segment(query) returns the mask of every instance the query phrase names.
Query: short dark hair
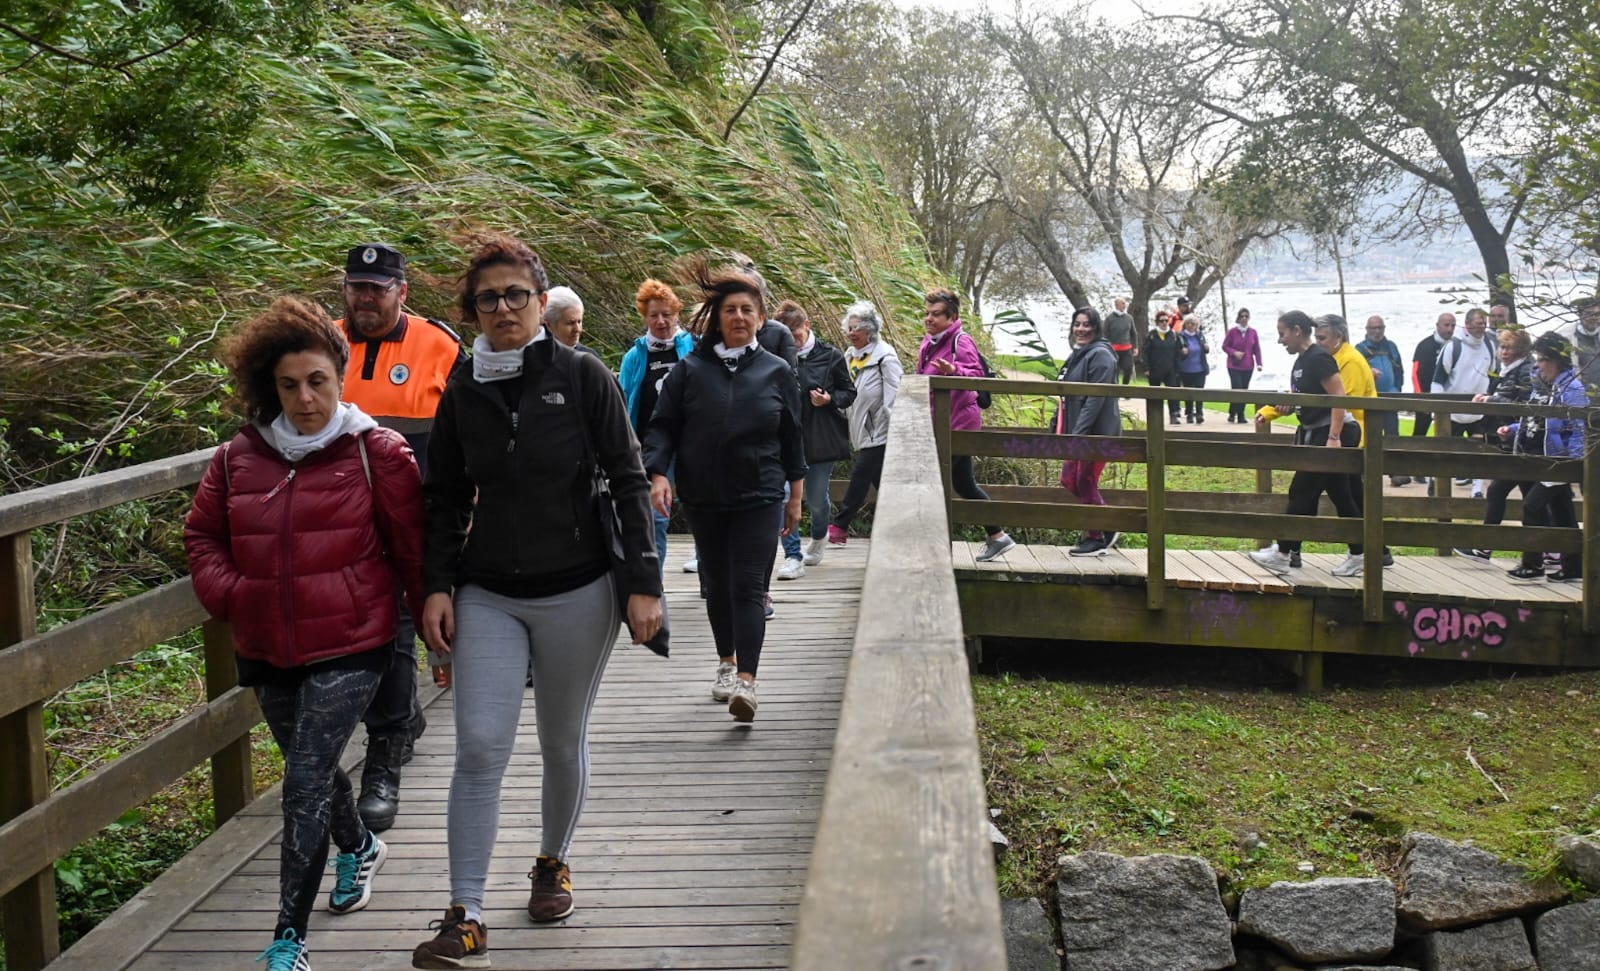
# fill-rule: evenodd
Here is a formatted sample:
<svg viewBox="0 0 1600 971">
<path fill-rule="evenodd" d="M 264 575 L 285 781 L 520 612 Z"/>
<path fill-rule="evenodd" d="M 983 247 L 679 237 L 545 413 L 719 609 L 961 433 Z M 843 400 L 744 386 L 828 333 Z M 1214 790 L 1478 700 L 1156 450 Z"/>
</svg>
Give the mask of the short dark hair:
<svg viewBox="0 0 1600 971">
<path fill-rule="evenodd" d="M 925 304 L 941 304 L 950 318 L 957 319 L 960 315 L 960 299 L 954 292 L 947 288 L 935 288 L 926 294 L 924 300 Z"/>
<path fill-rule="evenodd" d="M 324 310 L 314 302 L 287 295 L 276 299 L 265 312 L 242 323 L 222 343 L 218 356 L 229 370 L 234 386 L 234 393 L 249 420 L 264 423 L 272 422 L 282 412 L 274 372 L 281 358 L 290 353 L 307 352 L 323 353 L 333 361 L 341 380 L 345 374 L 350 354 L 348 341 Z"/>
<path fill-rule="evenodd" d="M 475 324 L 479 317 L 474 301 L 478 276 L 488 267 L 501 264 L 519 266 L 528 270 L 536 295 L 546 293 L 550 287 L 548 274 L 539 256 L 519 240 L 506 234 L 493 234 L 482 239 L 457 285 L 460 309 L 463 320 Z"/>
<path fill-rule="evenodd" d="M 702 302 L 691 322 L 690 331 L 701 335 L 700 346 L 711 347 L 723 340 L 720 328 L 720 309 L 727 298 L 735 294 L 744 293 L 753 297 L 762 316 L 766 316 L 763 286 L 760 279 L 740 267 L 711 268 L 704 255 L 691 258 L 684 271 L 685 281 L 701 290 Z"/>
</svg>

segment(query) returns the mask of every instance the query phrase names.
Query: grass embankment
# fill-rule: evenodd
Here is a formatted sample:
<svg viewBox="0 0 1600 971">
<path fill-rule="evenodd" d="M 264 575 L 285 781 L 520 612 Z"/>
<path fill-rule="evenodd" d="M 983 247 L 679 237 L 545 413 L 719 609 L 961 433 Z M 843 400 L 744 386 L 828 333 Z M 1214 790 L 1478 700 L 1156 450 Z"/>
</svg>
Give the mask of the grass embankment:
<svg viewBox="0 0 1600 971">
<path fill-rule="evenodd" d="M 1123 854 L 1181 853 L 1209 859 L 1236 889 L 1313 875 L 1395 875 L 1401 835 L 1412 828 L 1465 840 L 1539 871 L 1551 870 L 1558 835 L 1600 831 L 1600 672 L 1558 673 L 1430 661 L 1422 664 L 1334 656 L 1327 659 L 1328 693 L 1297 695 L 1293 678 L 1264 652 L 1184 650 L 1125 645 L 987 644 L 987 673 L 974 680 L 986 789 L 1012 846 L 999 868 L 1003 895 L 1049 897 L 1058 856 L 1094 848 Z M 1166 481 L 1173 491 L 1254 492 L 1253 470 L 1169 466 Z M 1037 400 L 1001 398 L 990 414 L 995 425 L 1043 427 L 1046 406 Z M 1053 483 L 1060 463 L 1004 462 L 980 471 L 980 479 Z M 1169 548 L 1252 549 L 1254 540 L 1211 537 L 1168 537 Z M 1144 465 L 1109 465 L 1103 487 L 1144 488 Z M 1076 534 L 1025 530 L 1034 542 L 1076 539 Z M 1307 552 L 1343 552 L 1339 544 L 1307 543 Z M 1290 473 L 1274 474 L 1274 492 L 1285 492 Z M 1142 546 L 1145 538 L 1134 534 L 1124 545 Z"/>
<path fill-rule="evenodd" d="M 1256 655 L 1127 647 L 1062 648 L 1057 645 L 1028 652 L 1051 657 L 1050 666 L 1032 676 L 1008 674 L 975 678 L 981 748 L 989 797 L 1013 846 L 1000 865 L 1001 892 L 1009 897 L 1048 894 L 1058 856 L 1094 848 L 1123 854 L 1172 853 L 1197 855 L 1211 861 L 1237 889 L 1317 875 L 1395 875 L 1401 836 L 1411 828 L 1467 840 L 1541 872 L 1551 869 L 1558 835 L 1600 831 L 1600 673 L 1509 672 L 1433 662 L 1418 667 L 1368 659 L 1329 658 L 1330 692 L 1312 697 L 1294 693 L 1292 680 Z"/>
</svg>

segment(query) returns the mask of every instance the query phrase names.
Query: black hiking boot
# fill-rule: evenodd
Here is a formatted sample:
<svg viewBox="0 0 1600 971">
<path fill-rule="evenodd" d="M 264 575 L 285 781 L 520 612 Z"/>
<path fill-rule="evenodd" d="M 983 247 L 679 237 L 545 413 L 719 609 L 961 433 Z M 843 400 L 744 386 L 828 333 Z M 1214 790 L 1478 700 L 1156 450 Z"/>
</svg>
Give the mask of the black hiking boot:
<svg viewBox="0 0 1600 971">
<path fill-rule="evenodd" d="M 399 732 L 368 736 L 367 751 L 357 806 L 358 811 L 368 829 L 375 833 L 381 833 L 393 826 L 399 807 L 399 794 L 402 759 L 411 737 L 409 730 L 403 729 Z"/>
</svg>

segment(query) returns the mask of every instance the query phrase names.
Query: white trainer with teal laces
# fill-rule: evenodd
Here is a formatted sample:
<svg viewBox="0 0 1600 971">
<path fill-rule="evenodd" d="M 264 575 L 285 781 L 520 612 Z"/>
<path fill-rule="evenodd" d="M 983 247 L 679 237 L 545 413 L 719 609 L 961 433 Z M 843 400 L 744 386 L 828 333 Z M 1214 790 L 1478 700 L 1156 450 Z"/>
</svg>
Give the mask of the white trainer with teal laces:
<svg viewBox="0 0 1600 971">
<path fill-rule="evenodd" d="M 257 962 L 266 961 L 267 965 L 266 971 L 312 971 L 307 955 L 307 949 L 304 942 L 292 928 L 285 928 L 278 939 L 257 957 Z"/>
<path fill-rule="evenodd" d="M 375 835 L 368 835 L 372 845 L 364 852 L 338 854 L 335 861 L 336 883 L 330 895 L 327 908 L 331 913 L 344 914 L 359 910 L 365 907 L 370 899 L 373 879 L 385 860 L 387 853 L 386 844 Z"/>
</svg>

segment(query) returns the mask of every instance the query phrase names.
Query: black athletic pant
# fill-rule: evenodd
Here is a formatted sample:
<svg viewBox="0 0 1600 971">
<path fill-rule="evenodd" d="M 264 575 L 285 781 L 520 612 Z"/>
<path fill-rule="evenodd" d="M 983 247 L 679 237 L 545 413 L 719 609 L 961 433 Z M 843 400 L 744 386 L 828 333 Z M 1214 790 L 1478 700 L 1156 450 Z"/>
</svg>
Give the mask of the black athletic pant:
<svg viewBox="0 0 1600 971">
<path fill-rule="evenodd" d="M 1241 390 L 1248 389 L 1253 372 L 1249 370 L 1240 370 L 1229 368 L 1227 371 L 1232 389 Z M 1242 422 L 1247 420 L 1246 410 L 1248 406 L 1242 402 L 1230 404 L 1229 409 L 1230 418 Z"/>
<path fill-rule="evenodd" d="M 1130 385 L 1134 372 L 1134 360 L 1133 349 L 1117 350 L 1117 367 L 1122 385 Z"/>
<path fill-rule="evenodd" d="M 1486 505 L 1484 524 L 1495 525 L 1503 522 L 1510 493 L 1514 489 L 1520 489 L 1525 503 L 1535 483 L 1510 480 L 1491 480 L 1486 489 Z"/>
<path fill-rule="evenodd" d="M 1572 487 L 1568 482 L 1550 485 L 1541 482 L 1533 484 L 1532 489 L 1524 493 L 1522 521 L 1524 525 L 1576 528 L 1578 524 L 1574 505 Z M 1522 558 L 1522 566 L 1531 569 L 1543 569 L 1543 553 L 1539 551 L 1524 551 Z M 1562 568 L 1570 574 L 1581 574 L 1581 553 L 1575 563 L 1572 556 L 1564 553 L 1561 557 Z"/>
<path fill-rule="evenodd" d="M 290 927 L 303 940 L 328 858 L 330 836 L 341 852 L 354 853 L 363 848 L 369 834 L 358 813 L 350 779 L 339 766 L 339 757 L 374 695 L 381 676 L 379 671 L 358 669 L 321 670 L 310 666 L 299 679 L 258 684 L 253 688 L 270 729 L 283 754 L 286 763 L 282 791 L 283 836 L 280 851 L 280 907 L 274 938 Z"/>
<path fill-rule="evenodd" d="M 764 611 L 765 593 L 773 568 L 772 536 L 782 527 L 783 502 L 751 509 L 728 512 L 687 509 L 699 559 L 699 574 L 705 594 L 707 613 L 718 657 L 734 657 L 740 673 L 757 674 L 766 626 Z"/>
<path fill-rule="evenodd" d="M 1179 377 L 1182 387 L 1197 389 L 1204 388 L 1206 372 L 1180 372 Z M 1184 400 L 1183 409 L 1186 417 L 1196 419 L 1201 418 L 1202 404 L 1197 400 Z"/>
<path fill-rule="evenodd" d="M 951 465 L 952 487 L 958 496 L 968 499 L 989 500 L 989 495 L 976 483 L 973 456 L 953 456 Z M 986 535 L 993 536 L 1001 532 L 1001 527 L 993 525 L 983 525 Z"/>
<path fill-rule="evenodd" d="M 1359 477 L 1350 474 L 1322 472 L 1299 471 L 1294 474 L 1289 487 L 1288 515 L 1317 516 L 1321 494 L 1326 493 L 1341 518 L 1361 518 L 1361 506 L 1352 493 L 1352 485 Z M 1311 428 L 1302 427 L 1297 433 L 1297 444 L 1325 447 L 1330 427 L 1323 425 Z M 1343 448 L 1358 448 L 1361 430 L 1355 420 L 1347 418 L 1343 427 L 1342 440 Z M 1278 539 L 1278 550 L 1284 554 L 1301 551 L 1303 541 L 1298 539 Z M 1350 544 L 1351 554 L 1361 554 L 1364 550 L 1363 544 Z"/>
<path fill-rule="evenodd" d="M 869 490 L 879 486 L 886 452 L 886 445 L 863 447 L 856 453 L 846 491 L 840 504 L 836 507 L 831 523 L 847 532 L 853 519 L 865 503 Z"/>
<path fill-rule="evenodd" d="M 363 718 L 369 736 L 381 736 L 408 730 L 419 711 L 417 695 L 417 662 L 415 625 L 401 591 L 397 591 L 399 603 L 397 631 L 389 666 L 384 671 L 372 701 Z"/>
</svg>

